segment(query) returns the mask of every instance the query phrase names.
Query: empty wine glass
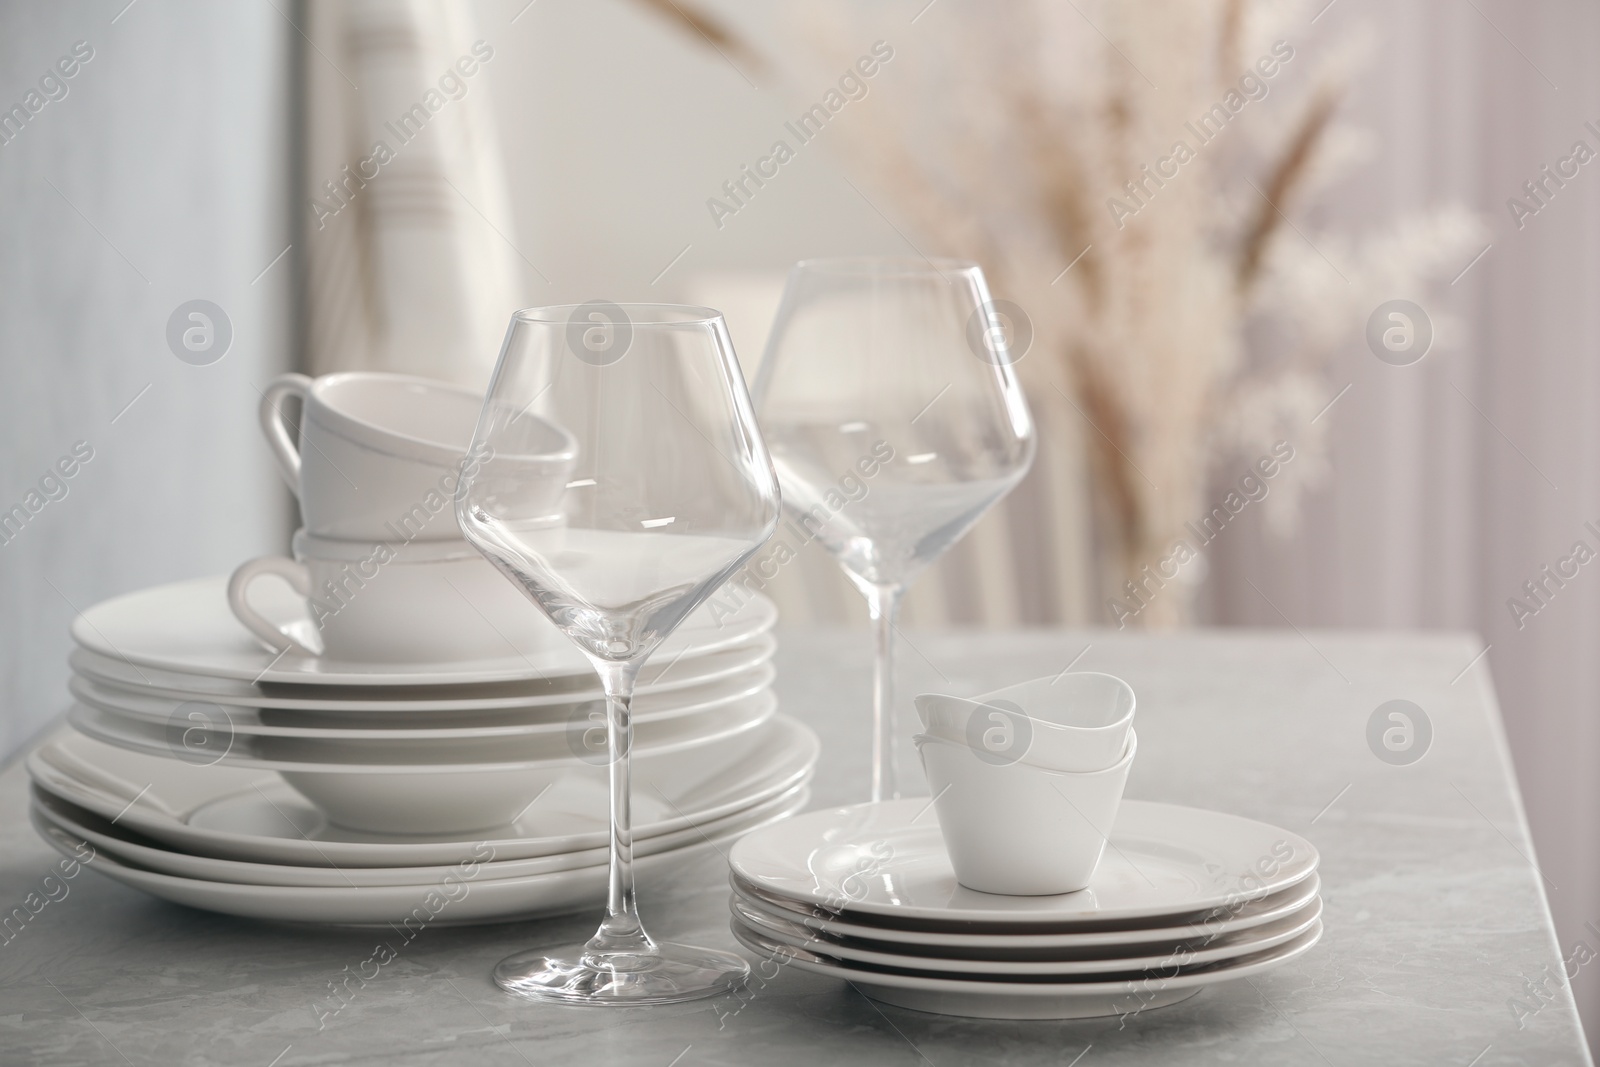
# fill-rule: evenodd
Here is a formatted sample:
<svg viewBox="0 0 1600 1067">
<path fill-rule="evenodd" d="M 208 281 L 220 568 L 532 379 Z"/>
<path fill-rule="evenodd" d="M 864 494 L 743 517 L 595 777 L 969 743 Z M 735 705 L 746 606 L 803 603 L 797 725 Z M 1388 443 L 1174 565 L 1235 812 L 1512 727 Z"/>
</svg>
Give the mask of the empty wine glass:
<svg viewBox="0 0 1600 1067">
<path fill-rule="evenodd" d="M 667 636 L 771 535 L 779 515 L 779 489 L 721 315 L 709 309 L 666 305 L 621 305 L 597 301 L 582 305 L 527 309 L 514 314 L 471 445 L 488 457 L 462 480 L 455 502 L 465 536 L 542 610 L 592 662 L 606 690 L 611 814 L 611 853 L 606 917 L 592 940 L 565 953 L 523 952 L 501 961 L 493 975 L 500 988 L 528 998 L 568 1003 L 632 1005 L 673 1002 L 726 992 L 748 975 L 747 963 L 730 953 L 651 940 L 637 916 L 633 875 L 630 799 L 631 701 L 637 670 Z M 578 449 L 564 489 L 552 503 L 547 457 L 537 455 L 551 423 L 572 436 Z"/>
<path fill-rule="evenodd" d="M 802 527 L 836 558 L 853 584 L 866 596 L 876 632 L 872 800 L 897 796 L 892 657 L 895 620 L 902 593 L 916 574 L 950 547 L 1026 474 L 1035 448 L 1029 411 L 1011 367 L 1007 315 L 992 302 L 981 269 L 968 261 L 885 258 L 838 258 L 801 261 L 790 274 L 757 379 L 756 408 L 782 484 L 784 503 Z"/>
</svg>

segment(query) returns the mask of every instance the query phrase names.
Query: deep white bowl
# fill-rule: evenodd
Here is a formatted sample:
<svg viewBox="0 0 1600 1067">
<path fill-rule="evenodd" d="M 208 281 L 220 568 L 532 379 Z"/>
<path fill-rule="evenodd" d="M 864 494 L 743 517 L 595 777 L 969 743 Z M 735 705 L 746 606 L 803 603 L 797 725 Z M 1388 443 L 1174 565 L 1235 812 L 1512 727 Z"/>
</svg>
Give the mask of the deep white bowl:
<svg viewBox="0 0 1600 1067">
<path fill-rule="evenodd" d="M 968 745 L 923 734 L 915 738 L 933 795 L 941 832 L 957 879 L 965 887 L 984 893 L 1025 896 L 1060 895 L 1088 887 L 1113 827 L 1136 748 L 1136 734 L 1130 731 L 1123 758 L 1108 769 L 1087 773 L 1051 772 L 1024 762 L 998 763 L 987 760 Z"/>
</svg>

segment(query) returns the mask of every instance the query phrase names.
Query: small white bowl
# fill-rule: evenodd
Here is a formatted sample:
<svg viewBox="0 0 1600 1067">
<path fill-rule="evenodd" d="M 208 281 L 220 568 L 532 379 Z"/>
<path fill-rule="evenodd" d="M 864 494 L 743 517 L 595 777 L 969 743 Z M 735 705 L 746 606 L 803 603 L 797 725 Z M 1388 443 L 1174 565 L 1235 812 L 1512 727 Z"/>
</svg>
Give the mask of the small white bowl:
<svg viewBox="0 0 1600 1067">
<path fill-rule="evenodd" d="M 550 783 L 571 774 L 596 774 L 591 768 L 551 766 L 541 770 L 485 771 L 479 770 L 445 773 L 393 773 L 333 774 L 282 772 L 282 777 L 340 827 L 379 834 L 430 834 L 467 833 L 512 822 Z"/>
<path fill-rule="evenodd" d="M 1017 684 L 971 699 L 928 693 L 914 698 L 916 707 L 927 734 L 971 747 L 991 762 L 1006 764 L 1019 761 L 1053 771 L 1084 773 L 1110 768 L 1124 755 L 1136 707 L 1134 690 L 1121 678 L 1096 672 L 1076 672 Z"/>
<path fill-rule="evenodd" d="M 933 795 L 942 835 L 958 882 L 967 888 L 985 893 L 1025 896 L 1060 895 L 1088 887 L 1111 832 L 1136 749 L 1136 735 L 1131 729 L 1122 759 L 1107 769 L 1088 773 L 1057 773 L 1022 762 L 1000 764 L 984 759 L 969 745 L 920 734 L 915 739 Z"/>
<path fill-rule="evenodd" d="M 345 828 L 381 834 L 473 833 L 513 821 L 547 786 L 563 778 L 587 778 L 600 796 L 608 780 L 610 763 L 603 750 L 585 759 L 574 755 L 515 766 L 459 766 L 442 764 L 364 769 L 350 765 L 333 765 L 325 770 L 302 764 L 300 770 L 280 770 L 284 780 L 324 812 L 330 821 Z M 633 750 L 632 763 L 636 789 L 650 788 L 671 796 L 676 782 L 735 774 L 785 720 L 773 713 L 777 702 L 769 700 L 766 715 L 740 727 L 710 736 L 700 736 Z"/>
</svg>

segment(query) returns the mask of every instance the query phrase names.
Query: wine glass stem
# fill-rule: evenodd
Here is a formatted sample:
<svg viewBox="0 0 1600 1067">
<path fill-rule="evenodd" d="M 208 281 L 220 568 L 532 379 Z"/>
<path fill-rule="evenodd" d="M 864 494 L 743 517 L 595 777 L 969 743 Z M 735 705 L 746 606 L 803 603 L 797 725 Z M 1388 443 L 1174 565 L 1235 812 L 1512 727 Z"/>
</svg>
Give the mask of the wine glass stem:
<svg viewBox="0 0 1600 1067">
<path fill-rule="evenodd" d="M 637 916 L 633 867 L 631 815 L 631 754 L 633 734 L 631 704 L 638 663 L 605 662 L 596 664 L 607 696 L 607 720 L 610 798 L 610 862 L 606 920 L 585 947 L 590 957 L 649 955 L 656 949 Z"/>
<path fill-rule="evenodd" d="M 894 632 L 902 591 L 898 586 L 876 586 L 867 596 L 876 639 L 873 709 L 873 761 L 871 799 L 875 802 L 900 796 L 896 765 L 896 724 L 894 708 L 894 669 L 893 654 Z"/>
</svg>

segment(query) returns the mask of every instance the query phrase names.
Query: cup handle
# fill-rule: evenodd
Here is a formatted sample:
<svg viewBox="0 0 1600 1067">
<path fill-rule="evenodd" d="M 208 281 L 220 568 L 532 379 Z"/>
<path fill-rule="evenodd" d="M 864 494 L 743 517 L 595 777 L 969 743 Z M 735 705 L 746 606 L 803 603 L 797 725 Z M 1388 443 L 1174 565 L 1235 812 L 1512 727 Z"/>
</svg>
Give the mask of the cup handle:
<svg viewBox="0 0 1600 1067">
<path fill-rule="evenodd" d="M 266 440 L 279 465 L 280 471 L 293 493 L 299 498 L 301 459 L 295 439 L 288 426 L 281 403 L 289 397 L 298 397 L 302 402 L 302 417 L 313 379 L 303 374 L 287 373 L 273 380 L 264 391 L 258 409 L 259 421 Z"/>
<path fill-rule="evenodd" d="M 250 560 L 239 566 L 230 577 L 227 590 L 229 606 L 239 622 L 276 652 L 281 654 L 291 649 L 297 649 L 311 655 L 319 655 L 318 651 L 307 646 L 293 636 L 264 617 L 249 604 L 247 595 L 249 586 L 260 576 L 274 575 L 286 580 L 297 593 L 309 597 L 311 585 L 309 573 L 303 565 L 286 557 L 268 556 Z"/>
</svg>

